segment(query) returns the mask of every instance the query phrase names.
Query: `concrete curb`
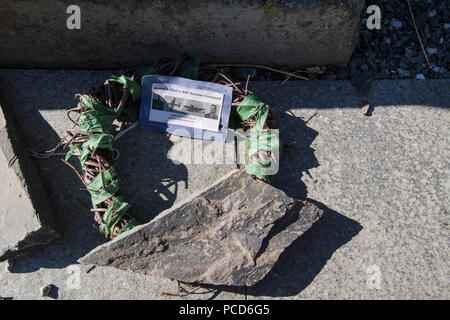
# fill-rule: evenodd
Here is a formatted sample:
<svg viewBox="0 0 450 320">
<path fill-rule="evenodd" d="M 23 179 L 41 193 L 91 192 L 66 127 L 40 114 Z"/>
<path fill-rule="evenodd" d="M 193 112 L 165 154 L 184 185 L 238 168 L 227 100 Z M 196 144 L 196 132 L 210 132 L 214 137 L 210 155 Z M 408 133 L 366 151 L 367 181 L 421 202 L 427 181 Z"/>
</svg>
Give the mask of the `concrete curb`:
<svg viewBox="0 0 450 320">
<path fill-rule="evenodd" d="M 71 14 L 66 11 L 73 2 L 65 0 L 14 1 L 6 0 L 0 9 L 1 35 L 0 67 L 13 68 L 72 68 L 115 69 L 151 62 L 162 57 L 177 57 L 186 52 L 207 62 L 222 63 L 245 63 L 279 65 L 286 65 L 293 68 L 314 65 L 339 65 L 347 62 L 358 40 L 358 25 L 364 4 L 364 0 L 315 0 L 283 0 L 275 1 L 251 0 L 236 1 L 228 0 L 168 0 L 164 1 L 136 0 L 123 1 L 85 0 L 76 1 L 80 11 L 80 29 L 68 30 L 67 21 Z"/>
<path fill-rule="evenodd" d="M 0 261 L 24 255 L 50 242 L 60 236 L 56 231 L 56 224 L 50 204 L 38 171 L 33 161 L 29 155 L 23 142 L 24 140 L 21 133 L 18 129 L 11 113 L 4 104 L 0 94 L 0 170 L 3 183 L 2 192 L 0 196 L 1 201 L 0 216 Z"/>
</svg>

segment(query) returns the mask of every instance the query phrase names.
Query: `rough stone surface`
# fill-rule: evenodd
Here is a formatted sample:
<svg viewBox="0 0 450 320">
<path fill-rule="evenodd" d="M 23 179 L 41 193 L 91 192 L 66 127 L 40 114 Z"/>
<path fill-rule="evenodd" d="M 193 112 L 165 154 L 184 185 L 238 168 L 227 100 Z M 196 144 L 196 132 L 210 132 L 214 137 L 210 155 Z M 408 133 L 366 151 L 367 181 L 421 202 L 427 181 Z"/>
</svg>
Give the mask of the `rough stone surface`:
<svg viewBox="0 0 450 320">
<path fill-rule="evenodd" d="M 48 243 L 58 237 L 52 210 L 37 169 L 25 148 L 22 136 L 12 116 L 0 97 L 0 176 L 2 180 L 2 186 L 0 194 L 0 261 L 19 256 Z"/>
<path fill-rule="evenodd" d="M 91 253 L 80 259 L 80 263 L 115 267 L 126 270 L 165 277 L 191 283 L 198 283 L 219 285 L 248 286 L 254 285 L 268 273 L 284 249 L 311 227 L 321 216 L 323 211 L 310 202 L 296 200 L 287 196 L 281 191 L 263 182 L 256 180 L 241 170 L 236 170 L 227 175 L 204 191 L 176 206 L 167 210 L 146 225 L 140 226 L 124 234 L 117 239 L 95 249 Z"/>
<path fill-rule="evenodd" d="M 279 171 L 272 184 L 296 199 L 312 198 L 325 211 L 321 219 L 281 254 L 278 261 L 266 277 L 253 287 L 245 288 L 222 287 L 203 289 L 183 299 L 343 299 L 450 299 L 450 278 L 448 274 L 449 248 L 449 165 L 450 80 L 374 80 L 366 98 L 347 81 L 289 81 L 281 86 L 279 82 L 250 82 L 249 87 L 261 99 L 275 108 L 283 142 L 297 141 L 294 147 L 284 149 Z M 63 229 L 62 237 L 37 252 L 16 260 L 13 274 L 5 270 L 6 262 L 0 263 L 0 296 L 17 299 L 41 299 L 39 288 L 50 283 L 58 287 L 58 299 L 178 299 L 175 297 L 161 296 L 161 292 L 177 292 L 176 282 L 165 278 L 99 266 L 87 273 L 91 266 L 77 264 L 78 259 L 106 241 L 92 226 L 92 216 L 89 212 L 89 195 L 79 191 L 80 182 L 71 170 L 56 157 L 35 161 Z M 181 201 L 204 186 L 209 185 L 236 167 L 214 164 L 205 165 L 185 164 L 174 165 L 165 155 L 175 147 L 173 139 L 157 132 L 134 130 L 121 137 L 117 146 L 121 152 L 119 176 L 127 199 L 146 222 L 162 211 Z M 14 104 L 13 113 L 24 134 L 27 144 L 40 151 L 52 148 L 70 124 L 65 115 L 66 110 L 75 106 L 74 93 L 88 91 L 91 86 L 102 82 L 112 72 L 23 70 L 0 70 L 0 81 L 6 101 Z M 366 101 L 370 101 L 373 110 L 371 116 L 364 116 L 360 110 Z M 71 288 L 69 279 L 79 270 L 80 288 Z"/>
<path fill-rule="evenodd" d="M 358 37 L 358 25 L 363 6 L 364 0 L 290 0 L 274 1 L 252 0 L 239 1 L 229 0 L 206 0 L 182 1 L 176 0 L 154 1 L 132 0 L 128 1 L 84 0 L 75 3 L 81 8 L 81 30 L 69 30 L 65 25 L 70 15 L 66 13 L 67 7 L 74 3 L 66 0 L 31 0 L 21 1 L 5 0 L 0 8 L 1 32 L 0 47 L 0 63 L 1 67 L 80 68 L 118 68 L 151 61 L 162 56 L 177 57 L 184 52 L 200 57 L 203 61 L 219 63 L 256 63 L 297 67 L 308 65 L 332 65 L 346 63 L 356 45 Z"/>
</svg>

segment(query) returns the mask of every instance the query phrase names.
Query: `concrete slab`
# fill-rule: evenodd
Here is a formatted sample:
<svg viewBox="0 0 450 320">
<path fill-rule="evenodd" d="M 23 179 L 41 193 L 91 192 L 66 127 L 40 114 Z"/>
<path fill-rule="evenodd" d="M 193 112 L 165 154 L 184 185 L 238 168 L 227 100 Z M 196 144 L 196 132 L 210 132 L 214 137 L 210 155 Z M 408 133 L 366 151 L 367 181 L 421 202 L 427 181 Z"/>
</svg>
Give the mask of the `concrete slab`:
<svg viewBox="0 0 450 320">
<path fill-rule="evenodd" d="M 364 0 L 286 0 L 276 1 L 254 0 L 236 1 L 230 0 L 152 1 L 132 0 L 126 1 L 80 0 L 75 3 L 80 9 L 80 29 L 69 30 L 66 25 L 73 11 L 66 13 L 72 2 L 64 0 L 15 1 L 5 0 L 0 8 L 0 32 L 3 36 L 0 40 L 0 67 L 9 68 L 17 67 L 62 68 L 127 68 L 134 64 L 148 63 L 161 57 L 178 57 L 184 52 L 200 57 L 202 61 L 218 63 L 254 63 L 300 67 L 311 65 L 336 65 L 346 63 L 357 43 L 359 19 L 364 5 Z"/>
<path fill-rule="evenodd" d="M 449 221 L 449 105 L 450 80 L 404 80 L 400 81 L 373 81 L 369 91 L 356 90 L 349 82 L 288 82 L 282 86 L 278 83 L 251 82 L 251 87 L 262 100 L 275 106 L 283 141 L 297 140 L 296 146 L 284 151 L 279 174 L 274 179 L 273 184 L 292 196 L 302 199 L 311 198 L 325 211 L 323 217 L 300 239 L 285 251 L 271 273 L 257 285 L 247 290 L 247 298 L 332 299 L 360 298 L 449 299 Z M 12 273 L 5 272 L 6 262 L 0 268 L 0 295 L 18 298 L 40 298 L 39 288 L 51 282 L 59 287 L 59 298 L 119 298 L 161 298 L 160 291 L 177 291 L 174 283 L 162 278 L 148 277 L 108 268 L 98 267 L 87 273 L 89 267 L 76 265 L 76 260 L 105 240 L 91 226 L 88 195 L 74 190 L 80 185 L 73 173 L 55 158 L 36 162 L 64 230 L 63 237 L 36 254 L 17 260 Z M 185 165 L 176 166 L 167 161 L 165 152 L 172 149 L 172 142 L 164 141 L 162 134 L 133 130 L 117 142 L 122 153 L 119 163 L 121 180 L 129 182 L 122 188 L 134 206 L 140 206 L 147 219 L 229 170 L 221 166 Z M 14 103 L 14 111 L 28 143 L 39 151 L 53 146 L 68 123 L 65 119 L 65 110 L 75 105 L 72 94 L 85 91 L 108 76 L 111 72 L 3 70 L 0 75 L 6 101 Z M 178 182 L 177 192 L 168 193 L 171 200 L 162 200 L 147 191 L 167 176 Z M 245 298 L 244 292 L 223 286 L 220 292 L 197 295 L 190 298 Z M 81 289 L 71 289 L 73 270 L 76 266 L 81 268 Z M 360 109 L 369 100 L 374 110 L 369 118 Z M 135 157 L 135 166 L 124 166 L 127 155 Z M 146 177 L 140 178 L 139 169 L 151 167 L 144 171 Z M 132 143 L 141 144 L 139 153 L 132 147 Z M 184 189 L 184 178 L 188 181 L 188 189 Z"/>
<path fill-rule="evenodd" d="M 22 256 L 47 244 L 58 237 L 57 228 L 53 214 L 50 208 L 49 201 L 37 169 L 33 161 L 26 150 L 21 131 L 17 126 L 9 109 L 0 95 L 0 175 L 2 179 L 2 185 L 0 195 L 0 261 L 15 257 Z"/>
</svg>

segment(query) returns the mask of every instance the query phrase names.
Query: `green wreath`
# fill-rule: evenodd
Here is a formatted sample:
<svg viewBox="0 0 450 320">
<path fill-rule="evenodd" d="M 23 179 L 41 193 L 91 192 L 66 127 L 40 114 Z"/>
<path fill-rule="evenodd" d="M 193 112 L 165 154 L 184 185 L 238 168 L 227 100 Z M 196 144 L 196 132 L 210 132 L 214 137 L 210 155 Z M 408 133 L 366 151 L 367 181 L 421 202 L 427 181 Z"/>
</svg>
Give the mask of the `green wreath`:
<svg viewBox="0 0 450 320">
<path fill-rule="evenodd" d="M 242 129 L 250 129 L 250 134 L 246 139 L 247 152 L 245 160 L 246 172 L 269 183 L 271 178 L 266 172 L 266 168 L 270 167 L 273 161 L 277 161 L 280 146 L 278 134 L 271 130 L 276 128 L 275 114 L 272 108 L 260 101 L 247 89 L 249 77 L 244 87 L 216 67 L 201 64 L 199 59 L 184 54 L 179 60 L 163 59 L 158 61 L 152 66 L 142 66 L 118 76 L 113 76 L 106 80 L 99 88 L 91 90 L 90 94 L 78 94 L 74 96 L 79 101 L 76 108 L 68 110 L 67 115 L 74 125 L 51 152 L 53 152 L 60 147 L 69 148 L 64 162 L 74 169 L 91 196 L 94 218 L 98 225 L 97 229 L 110 239 L 140 224 L 129 215 L 130 204 L 126 203 L 121 195 L 118 176 L 113 164 L 114 160 L 114 137 L 111 130 L 113 122 L 123 115 L 136 121 L 138 115 L 141 92 L 140 81 L 143 76 L 151 74 L 179 76 L 196 80 L 213 82 L 229 86 L 233 89 L 232 106 L 232 115 L 240 117 Z M 82 173 L 68 162 L 78 149 Z M 77 119 L 72 118 L 73 113 L 79 114 Z"/>
</svg>

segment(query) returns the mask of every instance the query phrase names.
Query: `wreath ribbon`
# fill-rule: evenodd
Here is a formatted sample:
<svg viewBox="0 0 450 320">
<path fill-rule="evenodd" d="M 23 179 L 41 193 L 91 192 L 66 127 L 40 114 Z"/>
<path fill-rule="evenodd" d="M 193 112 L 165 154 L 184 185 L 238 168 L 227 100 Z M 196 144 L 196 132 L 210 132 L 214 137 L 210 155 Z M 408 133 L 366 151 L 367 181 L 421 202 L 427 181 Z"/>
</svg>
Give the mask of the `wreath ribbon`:
<svg viewBox="0 0 450 320">
<path fill-rule="evenodd" d="M 267 182 L 270 182 L 271 169 L 276 165 L 279 158 L 280 145 L 278 132 L 264 130 L 264 126 L 269 112 L 269 106 L 258 99 L 252 94 L 248 94 L 239 105 L 237 109 L 237 112 L 242 121 L 248 120 L 249 118 L 256 117 L 255 122 L 250 135 L 246 139 L 246 146 L 247 150 L 246 159 L 246 172 L 259 178 Z"/>
</svg>

